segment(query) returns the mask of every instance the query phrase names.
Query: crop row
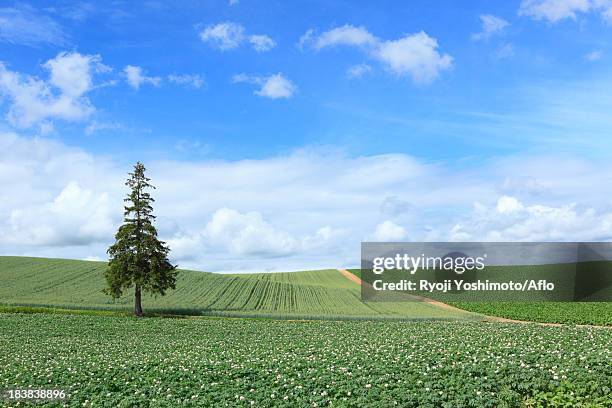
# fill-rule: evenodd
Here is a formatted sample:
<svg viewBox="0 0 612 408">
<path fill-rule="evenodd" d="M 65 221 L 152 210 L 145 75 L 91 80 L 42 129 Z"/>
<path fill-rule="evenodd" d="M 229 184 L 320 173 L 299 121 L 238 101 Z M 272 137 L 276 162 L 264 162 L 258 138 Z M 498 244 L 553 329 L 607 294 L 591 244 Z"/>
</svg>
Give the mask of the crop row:
<svg viewBox="0 0 612 408">
<path fill-rule="evenodd" d="M 612 331 L 606 329 L 460 322 L 297 322 L 242 319 L 141 319 L 87 316 L 16 315 L 0 313 L 0 388 L 25 387 L 64 389 L 68 393 L 67 406 L 133 407 L 214 406 L 324 406 L 483 407 L 506 406 L 577 406 L 608 407 L 612 405 L 611 379 L 612 375 Z"/>
<path fill-rule="evenodd" d="M 374 318 L 379 317 L 412 318 L 463 319 L 471 317 L 466 313 L 457 313 L 423 304 L 393 303 L 365 304 L 360 301 L 359 286 L 344 277 L 336 270 L 323 270 L 287 273 L 239 275 L 224 275 L 191 271 L 181 271 L 177 281 L 177 288 L 163 297 L 143 297 L 144 310 L 155 310 L 170 313 L 291 316 Z M 10 257 L 0 257 L 0 301 L 5 306 L 53 306 L 74 309 L 97 309 L 130 310 L 132 306 L 132 292 L 115 302 L 101 292 L 105 285 L 103 274 L 106 264 L 98 262 Z"/>
</svg>

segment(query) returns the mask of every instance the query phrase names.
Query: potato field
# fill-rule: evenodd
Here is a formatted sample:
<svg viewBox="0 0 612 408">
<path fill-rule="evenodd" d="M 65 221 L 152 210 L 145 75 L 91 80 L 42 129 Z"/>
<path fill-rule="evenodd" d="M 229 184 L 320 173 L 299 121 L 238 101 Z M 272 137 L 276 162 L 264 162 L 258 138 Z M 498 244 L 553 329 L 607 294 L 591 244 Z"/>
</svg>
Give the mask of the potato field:
<svg viewBox="0 0 612 408">
<path fill-rule="evenodd" d="M 55 388 L 65 390 L 67 397 L 63 402 L 46 403 L 47 406 L 94 407 L 325 407 L 332 406 L 355 407 L 545 407 L 610 407 L 612 403 L 612 333 L 609 329 L 468 322 L 280 321 L 261 319 L 197 318 L 173 319 L 149 318 L 142 319 L 92 316 L 25 315 L 0 314 L 0 388 Z"/>
</svg>

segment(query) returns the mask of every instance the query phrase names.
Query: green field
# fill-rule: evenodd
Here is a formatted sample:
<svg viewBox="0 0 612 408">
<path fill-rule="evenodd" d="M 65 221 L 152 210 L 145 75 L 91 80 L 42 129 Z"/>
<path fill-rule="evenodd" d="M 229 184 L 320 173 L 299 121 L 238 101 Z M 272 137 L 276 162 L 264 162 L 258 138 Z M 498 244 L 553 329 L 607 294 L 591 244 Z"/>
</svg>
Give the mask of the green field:
<svg viewBox="0 0 612 408">
<path fill-rule="evenodd" d="M 603 325 L 612 325 L 612 302 L 451 302 L 452 305 L 462 309 L 493 316 L 499 316 L 511 319 L 549 323 L 580 324 Z"/>
<path fill-rule="evenodd" d="M 449 301 L 448 304 L 461 309 L 485 315 L 501 317 L 511 319 L 547 323 L 582 324 L 601 325 L 612 326 L 612 302 L 563 302 L 541 301 L 528 302 L 520 301 L 507 302 L 491 301 Z M 351 269 L 348 271 L 361 278 L 361 269 Z"/>
<path fill-rule="evenodd" d="M 177 289 L 162 297 L 143 297 L 145 311 L 170 314 L 235 316 L 253 316 L 283 318 L 342 319 L 474 319 L 479 317 L 467 312 L 454 312 L 423 303 L 409 302 L 364 303 L 360 301 L 360 286 L 347 279 L 336 270 L 241 275 L 225 275 L 191 271 L 181 271 L 177 283 Z M 103 274 L 107 263 L 70 260 L 15 257 L 0 257 L 0 304 L 6 306 L 52 307 L 58 308 L 132 311 L 132 292 L 115 302 L 101 292 L 105 285 Z"/>
<path fill-rule="evenodd" d="M 132 311 L 132 293 L 114 303 L 103 292 L 105 263 L 68 260 L 15 257 L 0 257 L 0 332 L 0 389 L 27 388 L 57 388 L 65 390 L 69 398 L 56 406 L 87 407 L 129 407 L 292 406 L 393 407 L 612 407 L 612 372 L 612 330 L 596 327 L 550 326 L 484 322 L 481 314 L 449 310 L 422 302 L 360 302 L 360 287 L 336 270 L 228 275 L 181 270 L 176 289 L 163 298 L 144 297 L 144 310 L 155 314 L 190 315 L 183 318 L 148 318 L 116 317 Z M 610 324 L 610 303 L 538 303 L 532 304 L 468 303 L 457 305 L 477 312 L 523 319 Z M 230 317 L 271 317 L 276 319 L 235 319 Z M 14 314 L 10 310 L 31 312 Z"/>
<path fill-rule="evenodd" d="M 0 389 L 26 387 L 64 389 L 69 396 L 65 403 L 72 407 L 170 407 L 255 406 L 314 407 L 333 406 L 356 407 L 513 407 L 517 406 L 608 407 L 612 405 L 611 383 L 612 373 L 612 331 L 606 329 L 469 322 L 326 321 L 285 321 L 262 319 L 196 318 L 175 319 L 8 314 L 0 314 Z"/>
</svg>

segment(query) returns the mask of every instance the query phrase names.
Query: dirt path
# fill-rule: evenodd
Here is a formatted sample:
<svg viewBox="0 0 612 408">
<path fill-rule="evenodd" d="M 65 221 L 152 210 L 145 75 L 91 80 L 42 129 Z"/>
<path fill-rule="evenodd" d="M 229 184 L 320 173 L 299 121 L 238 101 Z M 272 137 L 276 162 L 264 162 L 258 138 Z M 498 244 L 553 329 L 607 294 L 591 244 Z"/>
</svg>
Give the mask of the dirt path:
<svg viewBox="0 0 612 408">
<path fill-rule="evenodd" d="M 424 297 L 416 295 L 408 295 L 416 301 L 425 302 L 431 305 L 447 310 L 460 313 L 472 313 L 461 309 L 457 308 L 439 301 Z M 358 277 L 349 271 L 345 269 L 338 269 L 338 271 L 348 279 L 360 285 L 362 284 L 362 280 Z"/>
<path fill-rule="evenodd" d="M 348 279 L 358 284 L 359 285 L 361 285 L 362 282 L 361 279 L 352 273 L 345 269 L 338 269 L 338 271 Z"/>
<path fill-rule="evenodd" d="M 517 320 L 505 318 L 497 316 L 482 315 L 484 320 L 490 322 L 512 323 L 519 324 L 535 324 L 543 326 L 554 326 L 556 327 L 565 326 L 565 324 L 557 323 L 548 323 L 529 321 Z M 454 307 L 445 303 L 424 297 L 415 295 L 411 295 L 418 301 L 422 301 L 437 307 L 456 312 L 469 313 L 475 313 Z M 362 284 L 362 280 L 351 272 L 345 269 L 337 269 L 340 273 L 348 279 L 360 285 Z M 586 325 L 573 325 L 579 327 L 588 327 L 612 329 L 610 326 Z"/>
</svg>

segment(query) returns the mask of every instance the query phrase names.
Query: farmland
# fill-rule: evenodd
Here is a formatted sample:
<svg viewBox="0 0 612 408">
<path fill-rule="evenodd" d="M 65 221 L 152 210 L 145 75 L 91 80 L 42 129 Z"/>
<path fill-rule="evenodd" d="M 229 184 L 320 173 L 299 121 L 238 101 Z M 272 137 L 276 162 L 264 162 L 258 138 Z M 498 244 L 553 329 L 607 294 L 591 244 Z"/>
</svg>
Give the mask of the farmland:
<svg viewBox="0 0 612 408">
<path fill-rule="evenodd" d="M 511 319 L 549 323 L 578 324 L 607 325 L 612 325 L 612 302 L 453 302 L 452 305 L 462 309 L 493 316 L 498 316 Z"/>
<path fill-rule="evenodd" d="M 105 263 L 41 258 L 0 257 L 0 298 L 5 312 L 21 307 L 31 312 L 62 308 L 69 314 L 24 314 L 0 313 L 0 389 L 18 388 L 63 389 L 69 397 L 55 406 L 87 407 L 308 406 L 498 407 L 545 406 L 611 407 L 612 393 L 609 380 L 612 376 L 612 331 L 605 328 L 482 322 L 482 315 L 455 311 L 420 302 L 360 302 L 360 286 L 335 270 L 239 275 L 225 275 L 181 270 L 176 290 L 163 297 L 144 299 L 145 310 L 172 315 L 196 315 L 191 317 L 169 319 L 117 317 L 113 314 L 132 310 L 131 294 L 113 303 L 102 292 Z M 540 303 L 534 304 L 468 303 L 456 305 L 480 313 L 524 319 L 610 324 L 610 305 L 603 303 Z M 261 317 L 256 319 L 236 319 L 230 317 Z M 103 315 L 78 315 L 90 311 Z"/>
<path fill-rule="evenodd" d="M 510 319 L 548 323 L 577 324 L 605 325 L 612 326 L 612 302 L 562 302 L 540 301 L 531 302 L 521 301 L 506 302 L 492 301 L 451 301 L 447 304 L 464 310 L 491 316 L 496 316 Z M 350 269 L 349 271 L 359 277 L 361 277 L 361 269 Z"/>
<path fill-rule="evenodd" d="M 0 314 L 0 388 L 19 387 L 55 387 L 67 390 L 67 406 L 133 407 L 210 406 L 382 406 L 445 406 L 449 407 L 538 406 L 576 406 L 609 407 L 612 403 L 609 380 L 612 376 L 612 331 L 606 329 L 467 322 L 280 321 L 276 320 L 208 318 L 166 319 L 155 318 L 143 319 L 91 316 L 26 315 Z"/>
<path fill-rule="evenodd" d="M 166 297 L 145 297 L 145 310 L 169 314 L 267 317 L 277 318 L 390 319 L 475 319 L 479 317 L 467 313 L 463 314 L 417 302 L 379 302 L 361 303 L 358 285 L 345 278 L 335 270 L 297 272 L 224 275 L 191 271 L 181 271 L 176 291 L 170 291 Z M 104 286 L 102 274 L 107 264 L 100 262 L 18 257 L 0 257 L 0 305 L 9 305 L 89 310 L 132 311 L 131 293 L 114 303 L 100 291 Z M 513 319 L 554 323 L 612 325 L 612 302 L 452 302 L 452 305 L 470 312 Z M 360 270 L 349 270 L 358 276 Z"/>
<path fill-rule="evenodd" d="M 347 279 L 336 270 L 322 270 L 271 274 L 225 275 L 191 271 L 182 271 L 179 275 L 176 290 L 168 292 L 167 296 L 154 298 L 145 296 L 143 300 L 145 311 L 170 314 L 269 317 L 279 318 L 340 319 L 474 319 L 478 317 L 466 312 L 447 310 L 423 303 L 385 302 L 368 304 L 361 302 L 359 285 Z M 2 305 L 119 311 L 131 311 L 133 302 L 131 293 L 115 302 L 101 292 L 105 285 L 103 274 L 106 264 L 101 262 L 15 257 L 0 257 L 0 301 Z"/>
</svg>

